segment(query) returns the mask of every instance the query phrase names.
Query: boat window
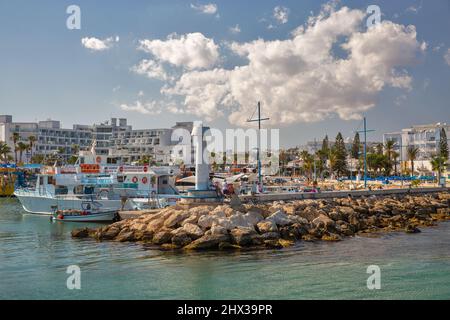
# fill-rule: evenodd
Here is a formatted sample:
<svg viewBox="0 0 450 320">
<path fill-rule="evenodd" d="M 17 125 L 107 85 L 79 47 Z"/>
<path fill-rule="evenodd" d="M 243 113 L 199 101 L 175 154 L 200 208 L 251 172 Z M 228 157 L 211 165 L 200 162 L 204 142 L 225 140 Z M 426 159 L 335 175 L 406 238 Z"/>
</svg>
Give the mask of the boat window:
<svg viewBox="0 0 450 320">
<path fill-rule="evenodd" d="M 48 176 L 48 180 L 47 183 L 50 184 L 55 184 L 55 180 L 54 177 L 50 176 Z"/>
<path fill-rule="evenodd" d="M 94 187 L 90 186 L 86 186 L 84 192 L 84 193 L 89 195 L 94 193 Z"/>
<path fill-rule="evenodd" d="M 66 195 L 68 194 L 68 190 L 67 186 L 56 186 L 55 189 L 55 195 Z"/>
<path fill-rule="evenodd" d="M 119 183 L 123 183 L 125 181 L 125 177 L 123 176 L 117 176 L 117 180 Z"/>
<path fill-rule="evenodd" d="M 45 177 L 41 176 L 39 178 L 39 184 L 40 186 L 44 185 L 44 178 Z"/>
<path fill-rule="evenodd" d="M 163 179 L 162 182 L 163 186 L 164 185 L 168 184 L 168 180 L 167 179 Z"/>
</svg>

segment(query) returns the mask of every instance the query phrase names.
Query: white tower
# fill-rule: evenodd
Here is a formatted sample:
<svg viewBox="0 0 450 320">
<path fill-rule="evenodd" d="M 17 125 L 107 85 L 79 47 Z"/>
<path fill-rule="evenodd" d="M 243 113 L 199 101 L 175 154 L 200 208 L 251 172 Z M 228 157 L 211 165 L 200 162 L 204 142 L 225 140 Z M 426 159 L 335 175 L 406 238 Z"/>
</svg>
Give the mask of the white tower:
<svg viewBox="0 0 450 320">
<path fill-rule="evenodd" d="M 209 162 L 208 158 L 205 159 L 204 155 L 207 148 L 206 142 L 204 138 L 205 132 L 210 129 L 203 126 L 201 122 L 195 122 L 192 133 L 193 140 L 195 151 L 195 171 L 196 169 L 195 178 L 195 191 L 205 191 L 209 190 L 209 175 L 210 169 Z"/>
</svg>

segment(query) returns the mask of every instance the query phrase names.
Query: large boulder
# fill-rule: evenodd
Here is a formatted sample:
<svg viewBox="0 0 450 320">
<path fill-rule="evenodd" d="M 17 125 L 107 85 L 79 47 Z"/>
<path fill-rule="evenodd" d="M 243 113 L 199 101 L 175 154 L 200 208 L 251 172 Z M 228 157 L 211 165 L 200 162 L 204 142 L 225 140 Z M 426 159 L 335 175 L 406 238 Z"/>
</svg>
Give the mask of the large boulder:
<svg viewBox="0 0 450 320">
<path fill-rule="evenodd" d="M 229 217 L 228 219 L 230 223 L 230 227 L 231 229 L 236 228 L 254 228 L 254 224 L 251 223 L 248 216 L 244 216 L 242 213 L 238 212 L 236 212 L 236 213 Z"/>
<path fill-rule="evenodd" d="M 255 225 L 259 222 L 265 219 L 264 218 L 259 212 L 254 211 L 250 211 L 243 215 L 244 219 L 254 226 Z"/>
<path fill-rule="evenodd" d="M 120 242 L 129 242 L 134 241 L 136 240 L 135 233 L 136 232 L 132 231 L 122 230 L 117 236 L 115 239 Z"/>
<path fill-rule="evenodd" d="M 168 228 L 172 228 L 178 225 L 189 216 L 189 212 L 185 211 L 175 211 L 165 220 L 164 225 L 164 226 Z"/>
<path fill-rule="evenodd" d="M 99 240 L 112 240 L 120 233 L 120 229 L 116 227 L 109 227 L 103 232 L 99 235 Z"/>
<path fill-rule="evenodd" d="M 231 237 L 232 243 L 236 244 L 240 246 L 250 246 L 255 245 L 262 244 L 263 241 L 261 237 L 257 234 L 255 230 L 248 228 L 236 228 L 232 230 L 231 231 Z"/>
<path fill-rule="evenodd" d="M 278 228 L 274 220 L 266 220 L 259 222 L 257 225 L 257 227 L 260 233 L 277 232 L 278 232 Z"/>
<path fill-rule="evenodd" d="M 185 233 L 179 233 L 175 235 L 174 235 L 171 240 L 174 245 L 179 247 L 183 247 L 187 245 L 192 242 L 192 239 Z"/>
<path fill-rule="evenodd" d="M 165 222 L 164 217 L 159 217 L 159 218 L 151 220 L 147 225 L 147 226 L 145 230 L 148 231 L 152 232 L 156 232 L 163 227 L 164 223 Z"/>
<path fill-rule="evenodd" d="M 202 215 L 198 220 L 197 224 L 204 230 L 210 229 L 214 223 L 218 221 L 218 218 L 214 216 L 210 215 Z"/>
<path fill-rule="evenodd" d="M 182 228 L 182 229 L 187 235 L 193 239 L 197 239 L 203 236 L 204 235 L 204 231 L 198 226 L 194 224 L 186 223 Z"/>
<path fill-rule="evenodd" d="M 335 221 L 334 221 L 327 216 L 323 214 L 319 214 L 316 218 L 312 220 L 312 225 L 315 226 L 322 226 L 328 229 L 328 228 L 336 226 L 335 225 Z"/>
<path fill-rule="evenodd" d="M 156 233 L 155 234 L 153 238 L 152 242 L 157 245 L 161 245 L 167 243 L 168 243 L 171 241 L 172 237 L 171 231 L 167 230 L 163 230 Z"/>
<path fill-rule="evenodd" d="M 185 249 L 190 250 L 199 250 L 216 249 L 218 248 L 220 243 L 225 242 L 229 242 L 230 238 L 228 235 L 216 235 L 208 234 L 210 235 L 205 235 L 198 239 L 192 242 L 188 245 L 184 247 Z"/>
<path fill-rule="evenodd" d="M 293 222 L 282 210 L 278 210 L 269 216 L 266 220 L 270 220 L 274 222 L 276 225 L 280 226 L 284 226 L 288 225 L 293 224 Z"/>
<path fill-rule="evenodd" d="M 222 226 L 217 224 L 213 224 L 213 225 L 210 230 L 212 235 L 224 235 L 228 234 L 228 229 Z"/>
<path fill-rule="evenodd" d="M 85 238 L 89 237 L 89 230 L 88 228 L 84 228 L 82 229 L 75 229 L 71 231 L 71 236 L 75 238 Z"/>
</svg>

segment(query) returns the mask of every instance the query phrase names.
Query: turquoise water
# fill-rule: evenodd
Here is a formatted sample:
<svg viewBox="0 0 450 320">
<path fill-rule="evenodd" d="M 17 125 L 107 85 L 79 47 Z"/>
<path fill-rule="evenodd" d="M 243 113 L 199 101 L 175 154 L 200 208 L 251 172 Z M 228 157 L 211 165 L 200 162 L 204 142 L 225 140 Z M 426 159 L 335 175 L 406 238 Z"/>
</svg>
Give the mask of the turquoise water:
<svg viewBox="0 0 450 320">
<path fill-rule="evenodd" d="M 196 253 L 184 254 L 146 249 L 143 245 L 111 242 L 100 243 L 90 240 L 72 240 L 69 231 L 81 224 L 61 223 L 50 223 L 48 217 L 25 214 L 15 199 L 0 199 L 0 299 L 262 299 L 450 299 L 450 222 L 442 223 L 437 227 L 423 229 L 421 234 L 394 233 L 375 238 L 351 238 L 338 243 L 302 243 L 293 248 L 271 251 L 220 253 Z M 78 265 L 81 269 L 81 290 L 69 290 L 66 286 L 67 277 L 66 270 L 69 265 Z M 378 265 L 381 269 L 381 290 L 367 290 L 366 281 L 369 276 L 366 272 L 368 265 Z"/>
</svg>

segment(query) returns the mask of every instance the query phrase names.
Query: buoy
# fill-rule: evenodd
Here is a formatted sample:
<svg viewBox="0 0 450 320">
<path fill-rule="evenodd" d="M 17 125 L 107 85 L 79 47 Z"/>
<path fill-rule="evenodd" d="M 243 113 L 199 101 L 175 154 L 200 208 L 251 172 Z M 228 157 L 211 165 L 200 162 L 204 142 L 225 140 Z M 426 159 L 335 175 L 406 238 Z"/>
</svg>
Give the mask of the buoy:
<svg viewBox="0 0 450 320">
<path fill-rule="evenodd" d="M 134 183 L 137 183 L 138 181 L 138 179 L 135 175 L 132 179 L 133 184 Z"/>
<path fill-rule="evenodd" d="M 147 177 L 143 177 L 142 179 L 142 183 L 145 184 L 147 184 L 148 180 Z"/>
</svg>

